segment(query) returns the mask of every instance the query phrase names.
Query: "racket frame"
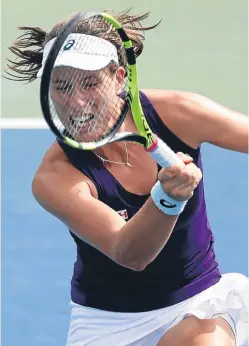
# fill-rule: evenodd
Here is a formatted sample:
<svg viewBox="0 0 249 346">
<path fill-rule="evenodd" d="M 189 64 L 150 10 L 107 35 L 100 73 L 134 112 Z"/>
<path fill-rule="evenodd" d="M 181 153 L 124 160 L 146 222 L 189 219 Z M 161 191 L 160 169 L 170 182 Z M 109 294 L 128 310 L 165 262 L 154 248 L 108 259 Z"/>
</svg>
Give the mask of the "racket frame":
<svg viewBox="0 0 249 346">
<path fill-rule="evenodd" d="M 138 77 L 135 56 L 132 43 L 125 31 L 117 20 L 109 14 L 105 12 L 83 12 L 75 15 L 62 27 L 56 39 L 51 48 L 45 63 L 43 73 L 41 77 L 40 94 L 40 102 L 43 115 L 46 122 L 58 139 L 75 148 L 86 150 L 92 150 L 102 146 L 108 143 L 125 140 L 126 141 L 136 142 L 144 146 L 147 150 L 154 144 L 155 137 L 148 124 L 143 112 L 143 110 L 140 102 L 138 86 Z M 60 50 L 69 34 L 75 32 L 75 28 L 84 20 L 88 19 L 95 16 L 100 16 L 114 27 L 117 31 L 121 39 L 126 54 L 127 64 L 126 66 L 128 75 L 127 90 L 124 100 L 125 104 L 121 114 L 115 125 L 110 132 L 96 142 L 81 143 L 61 133 L 53 122 L 49 104 L 49 92 L 51 76 L 55 62 Z M 129 110 L 130 110 L 135 124 L 138 131 L 138 133 L 126 132 L 118 132 Z"/>
</svg>

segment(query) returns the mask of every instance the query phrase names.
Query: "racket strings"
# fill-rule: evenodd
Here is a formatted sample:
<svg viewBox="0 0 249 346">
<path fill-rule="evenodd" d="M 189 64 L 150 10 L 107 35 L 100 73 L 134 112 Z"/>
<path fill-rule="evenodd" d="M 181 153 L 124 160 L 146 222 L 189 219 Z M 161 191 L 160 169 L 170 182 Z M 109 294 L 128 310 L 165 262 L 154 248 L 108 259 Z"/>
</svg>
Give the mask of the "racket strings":
<svg viewBox="0 0 249 346">
<path fill-rule="evenodd" d="M 117 124 L 123 109 L 124 103 L 117 91 L 115 83 L 115 71 L 110 71 L 108 66 L 102 70 L 92 71 L 88 71 L 77 68 L 60 65 L 60 61 L 63 57 L 63 52 L 56 58 L 56 63 L 59 67 L 53 70 L 50 88 L 50 107 L 54 124 L 63 135 L 66 131 L 69 136 L 79 142 L 96 142 L 107 136 Z M 109 37 L 111 32 L 117 36 L 116 30 L 110 24 L 106 22 L 100 17 L 94 17 L 90 19 L 92 27 L 102 32 L 105 28 L 106 34 L 101 38 Z M 73 50 L 80 53 L 89 54 L 93 51 L 98 55 L 98 47 L 93 47 L 90 40 L 86 42 L 76 40 Z M 122 91 L 126 91 L 127 79 L 126 77 L 122 87 Z M 120 60 L 123 54 L 121 49 L 118 57 Z M 98 20 L 98 25 L 95 24 Z"/>
</svg>

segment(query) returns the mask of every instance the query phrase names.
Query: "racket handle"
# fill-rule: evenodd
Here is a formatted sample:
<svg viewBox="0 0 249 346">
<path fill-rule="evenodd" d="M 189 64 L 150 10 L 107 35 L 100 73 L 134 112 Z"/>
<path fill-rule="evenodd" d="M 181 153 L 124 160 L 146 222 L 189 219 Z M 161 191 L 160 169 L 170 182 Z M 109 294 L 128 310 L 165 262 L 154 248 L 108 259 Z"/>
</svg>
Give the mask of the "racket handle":
<svg viewBox="0 0 249 346">
<path fill-rule="evenodd" d="M 151 148 L 147 149 L 147 150 L 153 159 L 162 167 L 167 167 L 171 166 L 176 165 L 183 167 L 185 166 L 182 160 L 174 153 L 172 149 L 170 149 L 168 145 L 161 140 L 160 138 L 156 138 L 155 142 L 154 143 Z"/>
</svg>

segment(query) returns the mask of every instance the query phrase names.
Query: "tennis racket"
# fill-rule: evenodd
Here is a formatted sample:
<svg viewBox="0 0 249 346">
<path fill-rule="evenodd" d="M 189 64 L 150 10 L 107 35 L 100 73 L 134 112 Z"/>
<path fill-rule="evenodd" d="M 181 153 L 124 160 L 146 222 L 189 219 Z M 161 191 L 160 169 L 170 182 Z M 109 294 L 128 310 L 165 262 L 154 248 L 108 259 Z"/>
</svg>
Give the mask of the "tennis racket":
<svg viewBox="0 0 249 346">
<path fill-rule="evenodd" d="M 87 12 L 75 15 L 61 29 L 57 37 L 46 44 L 44 51 L 43 65 L 39 73 L 41 77 L 40 92 L 40 102 L 43 115 L 48 125 L 57 138 L 74 148 L 85 150 L 93 150 L 108 143 L 119 141 L 126 141 L 135 142 L 143 146 L 157 162 L 160 166 L 165 167 L 176 164 L 183 166 L 183 162 L 179 158 L 169 147 L 152 132 L 144 115 L 139 96 L 137 68 L 135 54 L 132 43 L 119 22 L 107 12 Z M 129 112 L 131 113 L 137 132 L 124 132 L 123 123 Z M 79 32 L 89 32 L 90 27 L 92 34 L 80 34 Z M 116 40 L 114 45 L 111 41 L 112 37 Z M 108 41 L 102 33 L 106 32 Z M 119 49 L 117 49 L 117 37 Z M 84 27 L 89 29 L 84 31 Z"/>
</svg>

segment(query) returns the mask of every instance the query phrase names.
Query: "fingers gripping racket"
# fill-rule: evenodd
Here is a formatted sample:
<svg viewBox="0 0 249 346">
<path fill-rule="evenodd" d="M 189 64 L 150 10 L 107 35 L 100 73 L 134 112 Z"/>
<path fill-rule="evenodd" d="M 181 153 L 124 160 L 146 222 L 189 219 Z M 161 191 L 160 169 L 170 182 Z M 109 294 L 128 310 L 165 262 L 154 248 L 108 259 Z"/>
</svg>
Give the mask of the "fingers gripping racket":
<svg viewBox="0 0 249 346">
<path fill-rule="evenodd" d="M 74 16 L 67 24 L 63 26 L 56 38 L 47 43 L 44 49 L 43 66 L 37 74 L 41 76 L 40 95 L 40 101 L 43 114 L 48 126 L 58 138 L 74 148 L 85 150 L 93 150 L 108 143 L 119 141 L 130 141 L 143 145 L 153 158 L 163 167 L 176 164 L 184 166 L 182 162 L 166 144 L 154 135 L 147 122 L 140 102 L 139 95 L 136 60 L 132 43 L 119 22 L 105 11 L 98 13 L 81 13 Z M 138 133 L 124 132 L 122 126 L 129 110 L 131 113 Z M 83 31 L 92 34 L 82 34 Z"/>
</svg>

